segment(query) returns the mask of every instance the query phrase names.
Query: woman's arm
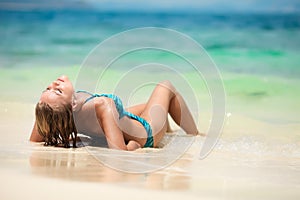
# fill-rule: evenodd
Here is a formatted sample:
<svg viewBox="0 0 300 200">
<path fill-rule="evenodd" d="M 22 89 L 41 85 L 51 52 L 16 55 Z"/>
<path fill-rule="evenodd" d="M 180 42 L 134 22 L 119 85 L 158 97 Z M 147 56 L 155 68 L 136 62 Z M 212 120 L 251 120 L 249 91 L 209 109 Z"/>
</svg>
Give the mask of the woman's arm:
<svg viewBox="0 0 300 200">
<path fill-rule="evenodd" d="M 35 121 L 34 126 L 29 140 L 32 142 L 43 142 L 44 140 L 44 139 L 38 132 L 36 123 Z"/>
<path fill-rule="evenodd" d="M 119 115 L 117 111 L 113 100 L 105 97 L 100 97 L 94 99 L 95 108 L 97 117 L 99 122 L 100 123 L 106 137 L 106 138 L 109 148 L 115 149 L 126 150 L 134 150 L 138 148 L 140 148 L 140 146 L 137 142 L 132 140 L 131 140 L 126 146 L 123 134 L 120 128 L 119 129 L 118 121 Z"/>
</svg>

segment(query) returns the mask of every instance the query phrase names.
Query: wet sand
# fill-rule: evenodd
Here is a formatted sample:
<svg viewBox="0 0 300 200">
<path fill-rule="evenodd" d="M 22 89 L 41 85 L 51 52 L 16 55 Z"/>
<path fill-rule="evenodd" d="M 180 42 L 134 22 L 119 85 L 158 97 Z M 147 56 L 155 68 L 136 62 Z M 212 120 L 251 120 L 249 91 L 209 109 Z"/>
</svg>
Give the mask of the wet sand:
<svg viewBox="0 0 300 200">
<path fill-rule="evenodd" d="M 1 199 L 18 199 L 22 198 L 37 199 L 69 198 L 76 199 L 82 198 L 97 199 L 101 198 L 118 199 L 128 197 L 135 199 L 163 199 L 167 198 L 178 199 L 252 199 L 256 198 L 263 199 L 298 199 L 300 194 L 300 152 L 299 143 L 291 143 L 300 136 L 296 134 L 293 138 L 283 137 L 281 133 L 285 131 L 295 131 L 300 130 L 299 124 L 285 125 L 274 125 L 245 117 L 232 115 L 227 119 L 222 136 L 213 152 L 203 160 L 199 160 L 199 154 L 204 138 L 198 137 L 186 153 L 174 163 L 158 171 L 151 173 L 134 174 L 117 171 L 106 166 L 89 153 L 84 146 L 74 149 L 68 149 L 49 147 L 45 147 L 41 144 L 27 142 L 34 119 L 33 111 L 34 105 L 29 104 L 1 102 L 1 131 L 2 137 L 0 145 L 0 173 L 4 183 L 1 188 Z M 272 137 L 267 137 L 268 133 L 272 131 Z M 138 150 L 136 154 L 147 150 Z M 249 130 L 242 128 L 247 126 Z M 238 132 L 244 130 L 243 134 Z"/>
</svg>

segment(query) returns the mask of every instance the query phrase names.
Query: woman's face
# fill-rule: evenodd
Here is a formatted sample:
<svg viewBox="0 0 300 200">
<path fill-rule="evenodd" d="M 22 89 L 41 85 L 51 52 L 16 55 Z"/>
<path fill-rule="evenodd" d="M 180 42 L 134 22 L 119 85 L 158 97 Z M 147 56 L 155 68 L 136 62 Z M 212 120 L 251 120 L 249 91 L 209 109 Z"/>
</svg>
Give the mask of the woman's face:
<svg viewBox="0 0 300 200">
<path fill-rule="evenodd" d="M 67 76 L 63 75 L 62 75 L 54 81 L 43 91 L 41 96 L 40 98 L 40 102 L 44 102 L 48 104 L 52 107 L 58 107 L 58 106 L 72 103 L 72 99 L 74 92 L 73 86 Z"/>
</svg>

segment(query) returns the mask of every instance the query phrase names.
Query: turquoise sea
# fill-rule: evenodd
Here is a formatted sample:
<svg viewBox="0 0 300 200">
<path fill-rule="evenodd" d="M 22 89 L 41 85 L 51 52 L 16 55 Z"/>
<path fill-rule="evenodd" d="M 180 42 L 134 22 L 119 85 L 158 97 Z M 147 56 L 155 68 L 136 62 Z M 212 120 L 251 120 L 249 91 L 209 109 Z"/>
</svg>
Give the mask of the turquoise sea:
<svg viewBox="0 0 300 200">
<path fill-rule="evenodd" d="M 20 11 L 10 11 L 0 10 L 0 53 L 1 91 L 5 91 L 0 98 L 7 101 L 16 101 L 22 97 L 25 101 L 36 102 L 40 90 L 53 78 L 62 73 L 66 73 L 74 79 L 82 62 L 92 49 L 101 42 L 113 35 L 130 29 L 144 27 L 160 27 L 173 29 L 187 35 L 204 47 L 218 67 L 223 78 L 227 96 L 228 112 L 247 110 L 247 114 L 262 113 L 263 118 L 271 117 L 270 121 L 276 121 L 299 122 L 299 95 L 300 59 L 299 55 L 300 45 L 300 14 L 244 13 L 225 13 L 221 14 L 177 12 L 151 12 L 145 13 L 120 11 L 116 11 L 66 10 Z M 162 60 L 173 59 L 167 54 L 161 54 L 157 57 Z M 142 55 L 131 59 L 147 60 L 147 54 Z M 30 91 L 25 87 L 26 83 L 31 87 Z M 14 93 L 16 87 L 21 90 Z"/>
<path fill-rule="evenodd" d="M 161 27 L 173 29 L 188 35 L 202 45 L 211 55 L 221 70 L 226 72 L 256 74 L 273 75 L 291 78 L 298 78 L 300 73 L 299 63 L 300 33 L 300 15 L 296 14 L 246 14 L 240 13 L 230 14 L 186 13 L 158 13 L 118 12 L 80 11 L 60 10 L 62 11 L 0 11 L 0 33 L 1 39 L 0 44 L 1 68 L 21 67 L 38 64 L 45 66 L 63 66 L 79 65 L 87 54 L 100 42 L 114 34 L 134 28 L 145 27 Z"/>
</svg>

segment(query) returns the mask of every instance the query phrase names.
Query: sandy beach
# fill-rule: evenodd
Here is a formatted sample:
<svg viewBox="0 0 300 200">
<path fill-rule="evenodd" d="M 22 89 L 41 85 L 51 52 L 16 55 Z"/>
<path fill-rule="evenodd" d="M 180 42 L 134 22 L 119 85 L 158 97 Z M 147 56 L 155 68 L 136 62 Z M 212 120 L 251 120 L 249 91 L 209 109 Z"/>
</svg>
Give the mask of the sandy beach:
<svg viewBox="0 0 300 200">
<path fill-rule="evenodd" d="M 1 199 L 15 199 L 24 198 L 37 199 L 41 198 L 52 199 L 56 197 L 62 198 L 67 197 L 77 199 L 83 198 L 96 199 L 100 197 L 112 199 L 118 199 L 128 195 L 134 199 L 144 198 L 149 199 L 157 198 L 192 199 L 204 198 L 209 199 L 280 199 L 284 198 L 299 199 L 299 181 L 300 173 L 299 144 L 288 144 L 292 141 L 282 139 L 281 133 L 285 131 L 295 131 L 300 129 L 299 125 L 288 126 L 284 125 L 272 125 L 244 117 L 233 115 L 227 119 L 221 139 L 211 154 L 204 159 L 199 160 L 199 153 L 204 137 L 198 137 L 190 148 L 179 160 L 163 169 L 152 173 L 134 174 L 117 171 L 105 166 L 83 147 L 75 149 L 68 149 L 49 147 L 45 147 L 41 144 L 27 142 L 34 118 L 33 112 L 34 105 L 29 104 L 1 102 L 1 129 L 2 137 L 0 147 L 1 176 L 4 182 L 1 188 Z M 251 123 L 251 135 L 239 135 L 240 126 L 249 126 Z M 268 139 L 266 134 L 262 136 L 261 132 L 272 131 L 273 137 Z"/>
</svg>

